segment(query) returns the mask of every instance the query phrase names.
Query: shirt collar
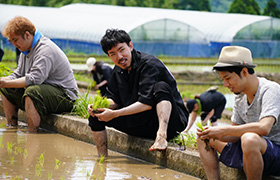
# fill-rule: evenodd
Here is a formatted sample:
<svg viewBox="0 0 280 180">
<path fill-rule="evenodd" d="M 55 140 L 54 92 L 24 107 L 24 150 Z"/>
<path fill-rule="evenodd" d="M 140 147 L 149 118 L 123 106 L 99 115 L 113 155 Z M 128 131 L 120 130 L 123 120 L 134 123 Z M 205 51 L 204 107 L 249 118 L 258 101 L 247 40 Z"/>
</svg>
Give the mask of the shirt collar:
<svg viewBox="0 0 280 180">
<path fill-rule="evenodd" d="M 33 38 L 31 49 L 35 46 L 41 37 L 42 36 L 41 31 L 40 33 L 37 29 Z M 27 50 L 25 51 L 20 51 L 25 55 L 26 55 L 31 51 Z"/>
</svg>

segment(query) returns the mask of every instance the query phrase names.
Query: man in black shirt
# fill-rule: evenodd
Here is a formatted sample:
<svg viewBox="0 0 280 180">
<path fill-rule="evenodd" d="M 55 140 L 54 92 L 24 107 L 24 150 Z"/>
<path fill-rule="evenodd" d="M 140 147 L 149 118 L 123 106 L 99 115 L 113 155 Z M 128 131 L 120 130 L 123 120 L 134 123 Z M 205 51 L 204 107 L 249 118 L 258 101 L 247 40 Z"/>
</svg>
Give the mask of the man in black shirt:
<svg viewBox="0 0 280 180">
<path fill-rule="evenodd" d="M 88 67 L 88 72 L 92 73 L 93 79 L 96 83 L 96 84 L 94 87 L 95 90 L 100 90 L 101 95 L 103 96 L 106 94 L 107 84 L 111 77 L 112 69 L 109 65 L 109 64 L 102 62 L 104 61 L 99 61 L 97 62 L 95 58 L 91 57 L 87 60 L 87 62 L 86 63 Z"/>
<path fill-rule="evenodd" d="M 124 30 L 108 29 L 102 39 L 101 44 L 103 50 L 115 65 L 110 82 L 108 83 L 108 87 L 106 95 L 111 103 L 109 108 L 98 109 L 103 113 L 97 114 L 93 114 L 90 105 L 88 109 L 91 116 L 89 118 L 89 125 L 93 132 L 93 136 L 99 155 L 103 155 L 107 156 L 107 136 L 105 126 L 113 127 L 118 130 L 134 136 L 152 139 L 155 139 L 154 144 L 150 147 L 149 151 L 164 150 L 167 148 L 167 140 L 174 138 L 180 132 L 184 130 L 188 122 L 188 118 L 189 114 L 186 109 L 177 87 L 175 79 L 162 62 L 155 57 L 135 50 L 128 34 Z"/>
<path fill-rule="evenodd" d="M 217 126 L 218 124 L 217 119 L 221 119 L 223 110 L 224 110 L 226 103 L 226 99 L 224 95 L 216 90 L 217 89 L 211 89 L 206 91 L 200 95 L 195 95 L 195 99 L 191 99 L 187 101 L 187 108 L 190 113 L 191 118 L 190 119 L 187 127 L 184 131 L 183 133 L 187 133 L 190 128 L 191 128 L 197 117 L 198 116 L 200 116 L 204 124 L 207 124 L 207 120 L 211 120 L 211 126 Z"/>
</svg>

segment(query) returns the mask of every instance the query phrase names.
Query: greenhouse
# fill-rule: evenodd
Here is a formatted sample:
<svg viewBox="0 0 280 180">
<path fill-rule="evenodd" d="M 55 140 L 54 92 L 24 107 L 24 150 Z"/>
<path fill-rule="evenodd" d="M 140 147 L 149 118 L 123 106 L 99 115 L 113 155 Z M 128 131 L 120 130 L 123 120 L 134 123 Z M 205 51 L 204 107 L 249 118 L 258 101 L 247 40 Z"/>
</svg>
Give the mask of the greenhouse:
<svg viewBox="0 0 280 180">
<path fill-rule="evenodd" d="M 88 4 L 72 4 L 59 8 L 37 7 L 10 5 L 0 4 L 0 31 L 2 31 L 5 25 L 9 20 L 18 15 L 28 17 L 44 35 L 50 38 L 65 51 L 71 51 L 95 54 L 104 54 L 99 43 L 107 28 L 116 28 L 126 30 L 130 35 L 135 48 L 142 51 L 155 55 L 190 57 L 217 57 L 221 49 L 225 45 L 241 45 L 250 48 L 255 58 L 279 58 L 280 56 L 280 19 L 264 16 L 238 14 L 218 13 L 194 11 L 162 9 L 154 8 L 128 7 L 106 5 Z M 11 44 L 6 39 L 1 36 L 1 40 L 4 47 L 8 48 L 12 48 Z"/>
</svg>

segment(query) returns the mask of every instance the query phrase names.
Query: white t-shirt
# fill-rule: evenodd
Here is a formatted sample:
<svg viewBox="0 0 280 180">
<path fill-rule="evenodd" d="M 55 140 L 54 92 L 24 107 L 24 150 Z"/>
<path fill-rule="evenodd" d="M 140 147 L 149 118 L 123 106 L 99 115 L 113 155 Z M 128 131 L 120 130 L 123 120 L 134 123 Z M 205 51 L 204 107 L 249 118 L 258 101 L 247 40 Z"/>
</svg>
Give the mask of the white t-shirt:
<svg viewBox="0 0 280 180">
<path fill-rule="evenodd" d="M 259 84 L 257 92 L 253 101 L 249 106 L 248 104 L 246 95 L 244 94 L 237 95 L 235 98 L 235 102 L 233 110 L 233 115 L 231 119 L 233 123 L 240 124 L 244 124 L 252 122 L 259 122 L 263 118 L 269 116 L 273 116 L 276 120 L 276 121 L 271 130 L 269 134 L 265 137 L 276 144 L 280 145 L 280 90 L 280 86 L 277 82 L 270 81 L 264 78 L 259 78 Z"/>
</svg>

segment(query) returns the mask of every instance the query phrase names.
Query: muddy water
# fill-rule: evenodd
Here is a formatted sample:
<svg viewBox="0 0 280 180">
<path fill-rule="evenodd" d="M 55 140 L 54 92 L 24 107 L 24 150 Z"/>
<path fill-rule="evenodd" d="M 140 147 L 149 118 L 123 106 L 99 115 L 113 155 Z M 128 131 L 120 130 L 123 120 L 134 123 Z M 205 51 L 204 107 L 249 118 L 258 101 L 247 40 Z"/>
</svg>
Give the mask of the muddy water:
<svg viewBox="0 0 280 180">
<path fill-rule="evenodd" d="M 6 120 L 0 116 L 0 179 L 41 179 L 45 180 L 52 179 L 56 180 L 69 179 L 79 180 L 96 179 L 117 180 L 132 179 L 134 180 L 157 179 L 171 180 L 176 179 L 193 180 L 198 179 L 191 176 L 152 164 L 150 164 L 109 150 L 109 158 L 102 162 L 100 160 L 96 155 L 97 153 L 94 145 L 75 140 L 65 136 L 49 132 L 41 131 L 35 134 L 27 133 L 26 124 L 21 123 L 17 129 L 13 129 L 4 127 Z"/>
</svg>

